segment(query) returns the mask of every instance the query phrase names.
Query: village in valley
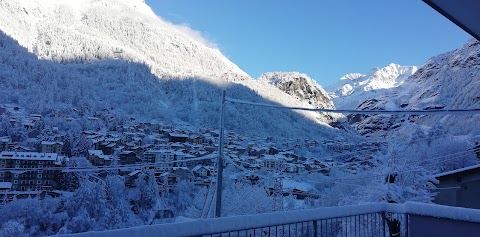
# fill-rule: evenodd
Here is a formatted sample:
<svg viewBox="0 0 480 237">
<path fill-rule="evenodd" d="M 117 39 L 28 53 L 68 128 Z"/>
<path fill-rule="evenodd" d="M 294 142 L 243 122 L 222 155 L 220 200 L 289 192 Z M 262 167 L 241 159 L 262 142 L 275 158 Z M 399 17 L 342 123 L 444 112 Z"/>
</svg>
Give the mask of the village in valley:
<svg viewBox="0 0 480 237">
<path fill-rule="evenodd" d="M 75 191 L 77 181 L 72 181 L 68 173 L 85 170 L 94 171 L 88 178 L 93 179 L 103 179 L 111 169 L 117 170 L 124 177 L 126 187 L 134 188 L 139 174 L 148 170 L 154 174 L 159 192 L 172 192 L 179 181 L 186 181 L 198 186 L 210 187 L 216 174 L 216 163 L 218 155 L 219 130 L 210 128 L 192 129 L 187 125 L 174 125 L 163 121 L 139 122 L 132 118 L 121 120 L 106 110 L 93 113 L 89 117 L 85 111 L 73 110 L 69 116 L 59 113 L 52 113 L 47 115 L 31 114 L 16 105 L 1 105 L 0 110 L 4 134 L 0 134 L 0 200 L 5 203 L 17 198 L 25 198 L 40 195 L 58 196 L 65 191 Z M 228 177 L 234 181 L 254 185 L 274 177 L 280 177 L 284 180 L 281 187 L 284 196 L 292 194 L 296 199 L 319 198 L 314 188 L 307 184 L 293 180 L 300 173 L 316 173 L 327 176 L 338 161 L 342 161 L 342 166 L 345 171 L 355 174 L 358 169 L 369 169 L 374 165 L 367 155 L 359 157 L 359 151 L 369 151 L 364 154 L 378 151 L 383 144 L 366 142 L 354 144 L 345 141 L 289 139 L 283 142 L 274 141 L 271 137 L 247 137 L 229 131 L 225 133 L 226 142 L 224 148 L 225 155 L 224 167 L 231 166 L 237 170 Z M 301 150 L 310 148 L 321 150 L 325 156 L 317 157 L 305 155 Z M 273 183 L 264 182 L 266 193 L 272 195 Z M 79 124 L 86 125 L 82 129 Z"/>
</svg>

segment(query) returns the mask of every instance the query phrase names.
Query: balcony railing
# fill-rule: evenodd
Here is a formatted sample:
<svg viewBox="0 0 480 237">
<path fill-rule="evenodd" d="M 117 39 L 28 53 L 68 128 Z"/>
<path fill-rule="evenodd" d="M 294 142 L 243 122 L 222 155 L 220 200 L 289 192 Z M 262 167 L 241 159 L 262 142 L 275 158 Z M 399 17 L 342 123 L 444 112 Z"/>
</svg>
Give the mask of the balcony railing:
<svg viewBox="0 0 480 237">
<path fill-rule="evenodd" d="M 457 236 L 468 237 L 479 236 L 480 230 L 480 210 L 410 202 L 403 204 L 391 204 L 383 203 L 311 209 L 241 216 L 237 216 L 209 219 L 198 219 L 186 222 L 136 227 L 134 228 L 76 234 L 71 236 L 113 236 L 117 237 L 144 236 L 210 236 L 253 237 L 274 236 L 278 237 L 295 236 L 307 237 L 314 236 L 336 237 L 343 236 L 410 236 L 414 237 L 421 236 Z"/>
</svg>

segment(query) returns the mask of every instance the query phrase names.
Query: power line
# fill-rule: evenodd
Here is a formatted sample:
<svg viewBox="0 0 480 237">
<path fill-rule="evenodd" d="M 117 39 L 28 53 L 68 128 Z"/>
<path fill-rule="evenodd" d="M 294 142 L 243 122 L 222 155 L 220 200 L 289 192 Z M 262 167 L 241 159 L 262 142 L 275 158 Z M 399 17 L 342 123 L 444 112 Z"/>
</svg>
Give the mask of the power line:
<svg viewBox="0 0 480 237">
<path fill-rule="evenodd" d="M 435 157 L 430 159 L 420 160 L 410 163 L 413 164 L 417 164 L 429 161 L 433 161 L 438 160 L 442 158 L 458 155 L 462 154 L 466 154 L 465 155 L 460 157 L 463 157 L 475 152 L 480 151 L 480 148 L 475 148 L 470 150 L 459 152 L 446 155 Z M 424 165 L 426 166 L 437 165 L 435 164 L 427 164 L 429 165 Z M 442 161 L 440 162 L 445 162 L 443 161 Z M 454 158 L 456 158 L 455 156 Z"/>
<path fill-rule="evenodd" d="M 326 109 L 313 108 L 299 107 L 291 107 L 278 105 L 253 102 L 235 99 L 227 97 L 226 96 L 225 100 L 233 103 L 250 105 L 264 107 L 276 108 L 280 109 L 299 110 L 318 112 L 334 113 L 349 114 L 385 114 L 408 115 L 429 115 L 433 114 L 448 115 L 469 115 L 476 114 L 480 113 L 480 109 L 443 109 L 421 110 L 348 110 Z"/>
<path fill-rule="evenodd" d="M 384 173 L 386 174 L 382 174 L 367 176 L 359 177 L 342 179 L 338 179 L 339 181 L 350 180 L 367 179 L 379 177 L 386 177 L 384 176 L 391 174 L 389 173 Z M 431 166 L 436 165 L 440 163 L 443 163 L 460 158 L 466 157 L 467 156 L 471 154 L 465 154 L 463 155 L 454 157 L 447 160 L 436 162 L 438 163 L 426 165 L 424 166 Z M 411 170 L 406 170 L 395 172 L 396 174 L 400 174 L 412 172 L 422 172 L 426 170 L 424 169 L 409 169 Z"/>
<path fill-rule="evenodd" d="M 361 152 L 373 151 L 377 151 L 379 149 L 377 148 L 372 148 L 370 149 L 360 150 L 349 152 L 344 153 L 336 155 L 331 156 L 327 156 L 331 158 L 349 156 L 347 155 L 356 154 L 361 154 Z M 358 164 L 360 165 L 365 162 L 367 162 L 370 160 L 360 160 L 362 161 L 358 161 L 342 162 L 341 164 L 333 166 L 331 167 L 345 167 L 346 165 L 353 164 Z M 445 136 L 443 135 L 438 135 L 434 136 L 430 136 L 429 138 L 418 139 L 412 140 L 409 142 L 414 142 L 427 141 L 432 139 L 435 138 Z M 418 162 L 422 162 L 427 161 L 429 160 L 424 160 L 422 161 L 415 161 L 415 163 Z M 473 151 L 475 151 L 475 149 L 471 149 L 473 150 L 465 151 L 466 152 Z M 454 154 L 449 154 L 451 155 L 447 155 L 447 156 L 456 155 Z M 439 158 L 444 157 L 442 156 L 440 157 L 436 157 Z M 465 153 L 463 152 L 461 152 L 459 153 Z M 409 144 L 407 147 L 410 146 Z"/>
</svg>

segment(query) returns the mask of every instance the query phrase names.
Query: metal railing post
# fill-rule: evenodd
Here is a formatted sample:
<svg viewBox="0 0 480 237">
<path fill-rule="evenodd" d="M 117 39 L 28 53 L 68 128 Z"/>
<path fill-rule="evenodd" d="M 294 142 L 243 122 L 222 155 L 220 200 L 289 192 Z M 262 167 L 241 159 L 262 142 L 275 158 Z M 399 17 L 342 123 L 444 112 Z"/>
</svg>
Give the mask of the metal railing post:
<svg viewBox="0 0 480 237">
<path fill-rule="evenodd" d="M 409 215 L 407 212 L 405 215 L 405 236 L 408 237 L 409 235 Z"/>
<path fill-rule="evenodd" d="M 386 233 L 385 228 L 385 219 L 382 217 L 385 217 L 385 212 L 382 212 L 381 225 L 382 232 L 382 236 L 385 236 Z"/>
</svg>

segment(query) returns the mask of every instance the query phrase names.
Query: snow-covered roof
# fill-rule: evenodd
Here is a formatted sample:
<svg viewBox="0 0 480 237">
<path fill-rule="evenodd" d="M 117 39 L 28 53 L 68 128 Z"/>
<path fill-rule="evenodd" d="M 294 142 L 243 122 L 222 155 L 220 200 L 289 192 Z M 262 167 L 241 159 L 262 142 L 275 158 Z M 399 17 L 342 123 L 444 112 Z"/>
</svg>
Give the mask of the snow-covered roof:
<svg viewBox="0 0 480 237">
<path fill-rule="evenodd" d="M 278 160 L 278 158 L 272 155 L 265 155 L 264 158 L 264 160 L 270 160 L 268 161 L 274 160 Z"/>
<path fill-rule="evenodd" d="M 283 179 L 282 181 L 283 185 L 283 189 L 288 191 L 293 189 L 297 189 L 303 191 L 310 191 L 314 189 L 310 184 L 300 182 L 288 179 Z"/>
<path fill-rule="evenodd" d="M 453 174 L 460 173 L 462 172 L 480 168 L 480 164 L 476 164 L 478 165 L 475 165 L 458 169 L 441 173 L 434 176 L 437 178 Z"/>
<path fill-rule="evenodd" d="M 0 189 L 10 189 L 12 187 L 12 183 L 10 182 L 0 182 Z"/>
<path fill-rule="evenodd" d="M 46 141 L 42 141 L 41 144 L 44 145 L 55 145 L 56 144 L 63 145 L 63 142 L 56 142 Z"/>
<path fill-rule="evenodd" d="M 174 133 L 169 133 L 169 136 L 174 137 L 178 137 L 187 138 L 190 137 L 186 134 Z"/>
<path fill-rule="evenodd" d="M 171 175 L 175 175 L 169 172 L 165 172 L 161 174 L 160 177 L 166 177 Z"/>
<path fill-rule="evenodd" d="M 11 152 L 5 151 L 0 153 L 0 159 L 5 159 L 26 160 L 47 160 L 56 161 L 58 157 L 58 153 L 48 153 L 28 152 Z"/>
<path fill-rule="evenodd" d="M 134 176 L 139 173 L 143 171 L 140 170 L 136 170 L 132 172 L 127 175 L 131 177 Z"/>
<path fill-rule="evenodd" d="M 6 143 L 10 142 L 10 139 L 8 138 L 0 138 L 0 142 Z"/>
<path fill-rule="evenodd" d="M 98 156 L 103 155 L 103 151 L 101 150 L 88 150 L 89 155 L 94 155 Z"/>
<path fill-rule="evenodd" d="M 159 150 L 149 150 L 144 153 L 173 153 L 174 151 L 175 150 L 161 149 Z"/>
<path fill-rule="evenodd" d="M 132 153 L 136 153 L 134 151 L 126 150 L 119 153 L 122 155 L 127 155 Z"/>
<path fill-rule="evenodd" d="M 105 160 L 112 160 L 112 156 L 106 155 L 99 155 L 98 158 Z"/>
<path fill-rule="evenodd" d="M 196 172 L 203 168 L 205 168 L 205 167 L 201 165 L 198 165 L 193 168 L 192 169 L 193 172 Z"/>
</svg>

